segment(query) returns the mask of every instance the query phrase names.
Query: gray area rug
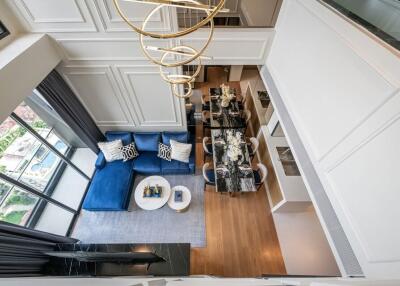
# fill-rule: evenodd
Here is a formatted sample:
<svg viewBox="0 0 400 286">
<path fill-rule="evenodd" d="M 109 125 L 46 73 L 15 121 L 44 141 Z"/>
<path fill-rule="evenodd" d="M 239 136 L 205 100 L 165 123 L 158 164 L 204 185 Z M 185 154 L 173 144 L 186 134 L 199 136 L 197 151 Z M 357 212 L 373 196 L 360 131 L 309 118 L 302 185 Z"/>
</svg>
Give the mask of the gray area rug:
<svg viewBox="0 0 400 286">
<path fill-rule="evenodd" d="M 164 176 L 169 182 L 171 186 L 182 185 L 188 187 L 191 192 L 192 200 L 188 210 L 179 214 L 166 205 L 158 210 L 150 211 L 142 210 L 136 205 L 133 191 L 131 197 L 129 211 L 119 211 L 95 212 L 82 210 L 73 232 L 72 237 L 79 239 L 83 243 L 191 243 L 191 247 L 206 247 L 206 241 L 204 205 L 204 184 L 203 177 L 198 175 L 174 175 L 170 176 Z M 134 190 L 137 184 L 145 177 L 143 176 L 136 176 Z"/>
</svg>

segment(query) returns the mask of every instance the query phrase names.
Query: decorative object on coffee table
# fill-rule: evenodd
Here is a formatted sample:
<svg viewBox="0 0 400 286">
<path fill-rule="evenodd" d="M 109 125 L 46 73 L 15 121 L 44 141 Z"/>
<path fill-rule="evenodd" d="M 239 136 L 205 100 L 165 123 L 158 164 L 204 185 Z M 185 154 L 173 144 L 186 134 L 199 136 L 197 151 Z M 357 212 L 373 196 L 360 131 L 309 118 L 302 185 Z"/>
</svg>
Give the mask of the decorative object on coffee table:
<svg viewBox="0 0 400 286">
<path fill-rule="evenodd" d="M 142 180 L 137 186 L 135 190 L 135 201 L 137 205 L 141 208 L 145 210 L 155 210 L 160 208 L 164 206 L 167 202 L 170 197 L 171 193 L 171 188 L 169 182 L 164 178 L 160 176 L 149 176 Z M 155 188 L 157 185 L 159 196 L 151 195 L 152 192 L 154 194 L 158 192 Z"/>
<path fill-rule="evenodd" d="M 158 186 L 159 185 L 151 186 L 149 185 L 144 187 L 143 198 L 161 198 L 162 194 L 162 187 Z"/>
<path fill-rule="evenodd" d="M 183 195 L 182 191 L 178 190 L 174 191 L 174 202 L 182 202 L 183 200 Z"/>
<path fill-rule="evenodd" d="M 170 208 L 178 212 L 182 212 L 186 210 L 189 206 L 191 201 L 191 194 L 190 190 L 187 187 L 183 186 L 176 186 L 172 188 L 172 193 L 168 201 L 168 204 Z M 176 201 L 175 198 L 175 193 L 176 193 L 181 191 L 182 195 L 182 200 L 180 201 Z"/>
</svg>

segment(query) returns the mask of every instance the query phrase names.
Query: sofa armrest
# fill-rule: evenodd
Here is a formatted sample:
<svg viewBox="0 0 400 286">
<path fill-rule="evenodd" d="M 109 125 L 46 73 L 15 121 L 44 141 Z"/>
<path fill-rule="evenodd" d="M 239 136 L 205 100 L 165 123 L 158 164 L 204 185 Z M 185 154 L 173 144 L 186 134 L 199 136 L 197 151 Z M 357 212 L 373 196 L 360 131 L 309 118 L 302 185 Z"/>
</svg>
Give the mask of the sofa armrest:
<svg viewBox="0 0 400 286">
<path fill-rule="evenodd" d="M 101 151 L 100 151 L 96 161 L 95 164 L 96 169 L 101 169 L 105 166 L 106 162 L 104 155 Z"/>
<path fill-rule="evenodd" d="M 191 173 L 195 173 L 195 159 L 196 151 L 195 153 L 196 145 L 194 144 L 192 144 L 192 148 L 191 153 L 189 159 L 189 168 L 191 172 Z"/>
</svg>

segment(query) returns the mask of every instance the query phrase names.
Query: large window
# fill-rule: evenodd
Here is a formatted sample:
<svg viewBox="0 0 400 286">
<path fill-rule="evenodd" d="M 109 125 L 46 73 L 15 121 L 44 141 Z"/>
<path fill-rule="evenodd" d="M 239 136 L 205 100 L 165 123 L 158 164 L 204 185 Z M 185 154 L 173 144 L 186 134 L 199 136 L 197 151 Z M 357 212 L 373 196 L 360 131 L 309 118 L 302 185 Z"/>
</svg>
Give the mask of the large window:
<svg viewBox="0 0 400 286">
<path fill-rule="evenodd" d="M 39 224 L 42 229 L 46 221 L 59 219 L 60 217 L 42 219 L 45 213 L 58 215 L 65 219 L 68 226 L 72 221 L 72 217 L 78 213 L 78 206 L 65 205 L 62 197 L 68 197 L 66 181 L 61 179 L 66 169 L 72 166 L 75 171 L 82 172 L 69 160 L 75 150 L 52 125 L 43 120 L 27 103 L 22 102 L 7 119 L 0 124 L 0 171 L 1 175 L 0 184 L 0 220 L 36 229 Z M 53 193 L 59 189 L 63 190 L 62 196 L 58 193 L 58 200 L 53 199 Z M 89 178 L 83 174 L 84 180 Z M 64 186 L 59 185 L 62 180 Z"/>
</svg>

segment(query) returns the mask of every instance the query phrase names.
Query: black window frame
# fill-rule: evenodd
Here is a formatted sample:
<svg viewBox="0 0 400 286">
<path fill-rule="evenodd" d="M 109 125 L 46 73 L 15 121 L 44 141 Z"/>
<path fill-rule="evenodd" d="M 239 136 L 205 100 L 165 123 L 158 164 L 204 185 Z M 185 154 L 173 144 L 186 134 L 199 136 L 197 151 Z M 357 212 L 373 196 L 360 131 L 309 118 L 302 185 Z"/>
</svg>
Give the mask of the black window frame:
<svg viewBox="0 0 400 286">
<path fill-rule="evenodd" d="M 0 21 L 0 40 L 8 36 L 9 34 L 10 36 L 10 32 L 9 31 L 2 21 Z"/>
<path fill-rule="evenodd" d="M 12 186 L 11 187 L 4 199 L 5 200 L 9 193 L 16 187 L 28 193 L 35 195 L 39 200 L 35 205 L 26 223 L 21 226 L 28 228 L 34 228 L 43 212 L 45 206 L 49 203 L 51 203 L 73 214 L 73 215 L 66 233 L 66 236 L 70 236 L 73 228 L 78 217 L 89 186 L 91 182 L 91 177 L 87 176 L 84 172 L 71 162 L 71 158 L 75 151 L 74 147 L 69 146 L 64 155 L 57 150 L 57 149 L 48 142 L 46 137 L 42 137 L 39 133 L 26 122 L 16 114 L 13 111 L 10 117 L 18 124 L 24 128 L 40 142 L 42 146 L 44 146 L 61 159 L 56 169 L 46 187 L 42 192 L 32 187 L 21 181 L 13 179 L 7 175 L 0 172 L 0 180 Z M 88 180 L 84 194 L 77 209 L 75 209 L 59 201 L 52 198 L 53 192 L 60 178 L 63 174 L 66 166 L 70 166 Z M 49 134 L 54 130 L 52 129 Z"/>
</svg>

